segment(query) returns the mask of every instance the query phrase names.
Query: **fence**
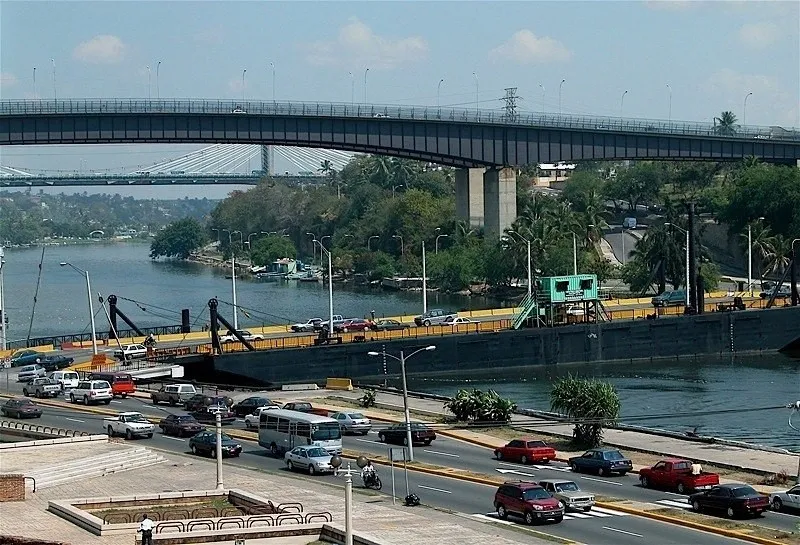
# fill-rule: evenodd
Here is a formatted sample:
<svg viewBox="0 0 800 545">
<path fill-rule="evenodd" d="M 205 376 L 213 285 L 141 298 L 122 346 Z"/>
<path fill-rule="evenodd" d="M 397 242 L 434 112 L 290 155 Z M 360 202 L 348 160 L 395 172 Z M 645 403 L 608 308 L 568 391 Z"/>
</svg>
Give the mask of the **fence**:
<svg viewBox="0 0 800 545">
<path fill-rule="evenodd" d="M 12 421 L 0 420 L 0 429 L 4 429 L 24 431 L 57 437 L 75 437 L 88 436 L 92 434 L 86 432 L 66 429 L 49 426 L 38 425 Z"/>
<path fill-rule="evenodd" d="M 313 512 L 309 513 L 288 513 L 225 517 L 216 519 L 210 518 L 187 520 L 167 520 L 155 523 L 154 534 L 190 532 L 202 530 L 209 531 L 222 530 L 227 528 L 242 529 L 254 528 L 260 526 L 275 527 L 295 524 L 299 525 L 317 523 L 327 523 L 332 522 L 332 515 L 328 512 Z M 141 520 L 141 514 L 137 520 Z"/>
</svg>

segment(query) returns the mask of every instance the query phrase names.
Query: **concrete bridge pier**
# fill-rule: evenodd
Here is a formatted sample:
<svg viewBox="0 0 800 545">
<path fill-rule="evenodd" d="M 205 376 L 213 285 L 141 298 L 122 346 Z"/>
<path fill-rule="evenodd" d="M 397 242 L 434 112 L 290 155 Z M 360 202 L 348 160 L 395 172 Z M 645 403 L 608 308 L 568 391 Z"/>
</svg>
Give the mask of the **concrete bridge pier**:
<svg viewBox="0 0 800 545">
<path fill-rule="evenodd" d="M 491 168 L 486 171 L 483 178 L 484 204 L 484 232 L 487 239 L 500 238 L 506 228 L 510 227 L 517 217 L 516 194 L 516 169 L 512 167 L 505 167 L 501 168 Z"/>
<path fill-rule="evenodd" d="M 456 213 L 457 219 L 468 223 L 470 227 L 475 227 L 480 228 L 484 226 L 484 178 L 485 168 L 473 168 L 463 169 L 456 169 L 455 176 L 456 208 Z"/>
</svg>

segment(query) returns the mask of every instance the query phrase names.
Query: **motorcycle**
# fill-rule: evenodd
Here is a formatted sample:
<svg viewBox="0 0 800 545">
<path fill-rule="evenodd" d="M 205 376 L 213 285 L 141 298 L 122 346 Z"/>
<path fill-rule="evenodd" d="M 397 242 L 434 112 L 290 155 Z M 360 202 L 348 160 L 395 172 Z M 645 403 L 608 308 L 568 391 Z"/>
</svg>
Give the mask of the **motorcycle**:
<svg viewBox="0 0 800 545">
<path fill-rule="evenodd" d="M 377 490 L 381 490 L 382 486 L 382 482 L 379 476 L 375 473 L 367 474 L 363 479 L 363 483 L 365 488 L 371 488 Z"/>
</svg>

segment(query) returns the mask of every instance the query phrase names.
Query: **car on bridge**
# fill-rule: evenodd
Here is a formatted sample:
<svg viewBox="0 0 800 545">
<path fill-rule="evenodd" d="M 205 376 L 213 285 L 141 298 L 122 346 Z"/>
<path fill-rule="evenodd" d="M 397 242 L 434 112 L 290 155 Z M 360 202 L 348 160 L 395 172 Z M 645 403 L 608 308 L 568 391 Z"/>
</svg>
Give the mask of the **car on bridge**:
<svg viewBox="0 0 800 545">
<path fill-rule="evenodd" d="M 594 472 L 601 476 L 613 473 L 618 473 L 623 476 L 634 469 L 631 460 L 626 457 L 617 449 L 605 448 L 595 448 L 586 451 L 583 455 L 569 458 L 569 465 L 572 471 L 577 473 L 582 472 Z"/>
<path fill-rule="evenodd" d="M 661 307 L 680 306 L 685 304 L 686 298 L 686 292 L 683 290 L 675 290 L 671 291 L 666 291 L 663 293 L 652 298 L 651 303 L 655 308 Z"/>
<path fill-rule="evenodd" d="M 334 332 L 362 332 L 368 330 L 370 327 L 370 323 L 366 320 L 358 318 L 352 318 L 339 323 L 334 322 Z"/>
<path fill-rule="evenodd" d="M 245 110 L 240 106 L 236 106 L 231 112 L 231 113 L 238 114 L 245 114 L 248 112 Z"/>
<path fill-rule="evenodd" d="M 264 339 L 264 336 L 260 334 L 254 334 L 247 330 L 237 330 L 237 333 L 247 341 L 250 342 L 259 341 Z M 229 330 L 228 333 L 219 337 L 221 343 L 226 343 L 240 342 L 238 338 Z"/>
<path fill-rule="evenodd" d="M 401 323 L 400 321 L 393 319 L 379 319 L 370 326 L 372 330 L 377 331 L 387 331 L 402 330 L 409 329 L 410 325 L 406 323 Z"/>
<path fill-rule="evenodd" d="M 443 325 L 447 325 L 456 326 L 466 324 L 477 323 L 477 321 L 464 317 L 453 316 L 451 315 L 446 318 L 442 324 Z"/>
<path fill-rule="evenodd" d="M 427 327 L 444 323 L 450 316 L 453 320 L 457 317 L 457 313 L 448 313 L 441 309 L 431 309 L 422 315 L 414 317 L 415 324 L 419 327 Z"/>
<path fill-rule="evenodd" d="M 290 326 L 290 329 L 294 332 L 313 332 L 318 330 L 321 328 L 322 318 L 312 318 L 302 323 L 297 323 Z"/>
<path fill-rule="evenodd" d="M 0 408 L 0 411 L 3 416 L 15 418 L 40 418 L 42 415 L 42 409 L 31 400 L 24 398 L 15 398 L 7 400 Z"/>
</svg>

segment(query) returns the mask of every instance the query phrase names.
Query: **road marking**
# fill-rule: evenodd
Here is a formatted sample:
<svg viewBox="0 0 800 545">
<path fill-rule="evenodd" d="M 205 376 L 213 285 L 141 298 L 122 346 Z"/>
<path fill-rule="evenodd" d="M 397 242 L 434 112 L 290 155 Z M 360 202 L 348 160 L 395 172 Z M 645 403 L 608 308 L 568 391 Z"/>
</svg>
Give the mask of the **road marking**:
<svg viewBox="0 0 800 545">
<path fill-rule="evenodd" d="M 174 437 L 169 436 L 165 435 L 162 435 L 162 437 L 178 441 L 185 442 L 186 440 L 186 439 Z"/>
<path fill-rule="evenodd" d="M 684 498 L 688 498 L 688 496 L 684 494 L 681 494 L 673 492 L 664 491 L 663 493 L 666 494 L 674 496 L 676 496 Z"/>
<path fill-rule="evenodd" d="M 85 421 L 83 420 L 66 417 L 65 418 L 64 416 L 65 420 L 82 423 L 85 423 Z"/>
<path fill-rule="evenodd" d="M 582 513 L 574 513 L 572 512 L 564 515 L 565 518 L 569 517 L 572 518 L 576 518 L 585 519 L 592 518 L 591 515 Z M 603 515 L 606 516 L 608 515 Z"/>
<path fill-rule="evenodd" d="M 118 404 L 122 404 L 122 401 L 114 400 L 113 400 L 110 402 Z"/>
<path fill-rule="evenodd" d="M 618 511 L 597 506 L 593 506 L 591 512 L 598 512 L 607 514 L 615 516 L 628 516 L 628 513 Z"/>
<path fill-rule="evenodd" d="M 570 471 L 569 467 L 560 466 L 542 465 L 534 465 L 530 467 L 533 467 L 540 470 L 553 470 L 557 471 L 568 472 Z"/>
<path fill-rule="evenodd" d="M 362 439 L 356 438 L 355 440 L 360 442 L 376 444 L 380 445 L 384 445 L 384 443 L 378 441 L 374 441 L 366 439 Z"/>
<path fill-rule="evenodd" d="M 436 451 L 431 450 L 423 449 L 423 451 L 428 453 L 445 456 L 451 457 L 460 458 L 460 456 L 455 454 Z"/>
<path fill-rule="evenodd" d="M 616 532 L 632 536 L 643 538 L 643 535 L 638 534 L 611 527 L 609 527 L 603 526 L 602 528 L 607 530 Z"/>
<path fill-rule="evenodd" d="M 683 509 L 691 509 L 691 505 L 687 502 L 679 502 L 674 500 L 670 500 L 666 499 L 667 500 L 659 500 L 654 503 L 662 505 Z"/>
<path fill-rule="evenodd" d="M 529 477 L 535 477 L 535 475 L 515 470 L 511 470 L 496 468 L 496 471 L 502 474 L 512 474 L 524 476 Z"/>
<path fill-rule="evenodd" d="M 582 476 L 579 478 L 608 484 L 619 486 L 624 486 L 623 483 L 620 483 L 606 480 L 589 477 Z"/>
<path fill-rule="evenodd" d="M 452 494 L 452 492 L 450 491 L 445 490 L 437 488 L 427 486 L 423 485 L 416 485 L 420 488 L 439 492 L 448 494 Z"/>
<path fill-rule="evenodd" d="M 495 514 L 491 514 L 495 516 L 490 516 L 482 514 L 473 514 L 472 516 L 479 519 L 491 522 L 496 523 L 507 525 L 516 525 L 513 522 L 506 520 L 499 519 Z"/>
<path fill-rule="evenodd" d="M 527 467 L 517 463 L 511 463 L 499 461 L 498 460 L 497 465 L 502 465 L 517 468 L 521 468 Z"/>
</svg>

